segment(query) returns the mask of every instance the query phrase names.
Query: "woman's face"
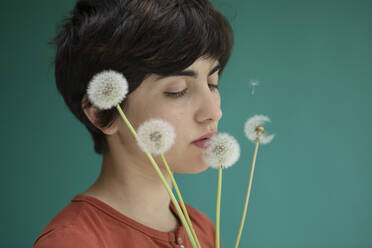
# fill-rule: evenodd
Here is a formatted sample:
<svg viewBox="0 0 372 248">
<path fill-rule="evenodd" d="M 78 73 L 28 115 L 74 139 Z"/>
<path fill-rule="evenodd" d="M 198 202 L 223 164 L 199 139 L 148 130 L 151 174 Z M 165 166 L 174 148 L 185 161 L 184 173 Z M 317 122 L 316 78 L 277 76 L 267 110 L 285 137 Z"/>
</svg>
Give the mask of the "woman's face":
<svg viewBox="0 0 372 248">
<path fill-rule="evenodd" d="M 176 133 L 175 143 L 169 151 L 164 154 L 172 170 L 177 173 L 197 173 L 203 171 L 208 168 L 202 157 L 203 148 L 192 142 L 203 136 L 217 131 L 219 121 L 222 115 L 220 107 L 220 95 L 217 88 L 219 65 L 217 60 L 200 58 L 179 74 L 165 77 L 153 74 L 146 78 L 137 89 L 128 95 L 127 103 L 128 103 L 125 114 L 136 130 L 143 122 L 152 118 L 160 118 L 172 124 Z M 122 144 L 130 153 L 134 155 L 142 153 L 139 149 L 134 141 L 131 133 L 120 118 L 122 124 L 120 124 L 120 139 Z"/>
</svg>

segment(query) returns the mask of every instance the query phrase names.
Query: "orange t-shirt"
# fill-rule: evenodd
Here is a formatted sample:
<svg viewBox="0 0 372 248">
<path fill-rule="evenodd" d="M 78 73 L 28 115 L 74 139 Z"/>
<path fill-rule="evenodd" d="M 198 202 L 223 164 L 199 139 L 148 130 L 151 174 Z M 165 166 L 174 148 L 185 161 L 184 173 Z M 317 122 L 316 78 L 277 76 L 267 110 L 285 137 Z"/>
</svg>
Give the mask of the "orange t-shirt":
<svg viewBox="0 0 372 248">
<path fill-rule="evenodd" d="M 182 225 L 179 225 L 175 232 L 162 232 L 146 226 L 124 215 L 107 204 L 93 197 L 80 194 L 73 198 L 69 204 L 51 220 L 34 242 L 34 248 L 110 248 L 121 247 L 139 248 L 152 247 L 171 248 L 175 247 L 182 248 L 191 248 L 192 246 Z M 200 244 L 204 248 L 215 248 L 215 229 L 214 225 L 208 217 L 198 210 L 186 204 L 187 210 Z M 170 209 L 177 215 L 174 205 L 170 201 Z"/>
</svg>

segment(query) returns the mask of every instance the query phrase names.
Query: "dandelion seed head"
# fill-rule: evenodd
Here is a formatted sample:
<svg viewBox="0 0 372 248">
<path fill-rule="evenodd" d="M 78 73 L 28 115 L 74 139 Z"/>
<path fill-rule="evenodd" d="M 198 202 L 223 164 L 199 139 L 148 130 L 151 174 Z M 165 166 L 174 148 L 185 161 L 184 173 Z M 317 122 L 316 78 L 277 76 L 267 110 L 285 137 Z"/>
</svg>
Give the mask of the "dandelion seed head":
<svg viewBox="0 0 372 248">
<path fill-rule="evenodd" d="M 174 142 L 175 138 L 175 133 L 174 129 L 171 124 L 163 120 L 159 119 L 152 119 L 147 121 L 140 125 L 137 131 L 138 139 L 138 144 L 142 151 L 152 153 L 150 154 L 158 155 L 165 152 L 170 149 Z"/>
<path fill-rule="evenodd" d="M 275 136 L 274 134 L 272 135 L 267 135 L 263 125 L 266 122 L 271 122 L 269 118 L 267 116 L 261 115 L 254 115 L 253 117 L 249 118 L 246 122 L 244 127 L 244 131 L 248 139 L 255 143 L 257 139 L 258 139 L 261 144 L 266 144 L 271 142 Z"/>
<path fill-rule="evenodd" d="M 87 92 L 88 98 L 91 103 L 99 109 L 104 110 L 110 109 L 115 106 L 119 104 L 123 101 L 125 97 L 128 92 L 128 83 L 125 77 L 121 73 L 111 70 L 106 70 L 99 73 L 95 74 L 91 80 L 88 85 Z"/>
<path fill-rule="evenodd" d="M 209 146 L 204 151 L 203 157 L 205 161 L 210 167 L 215 168 L 220 168 L 218 167 L 226 168 L 230 167 L 239 159 L 240 153 L 240 148 L 239 144 L 235 138 L 230 135 L 226 133 L 218 133 L 211 138 Z"/>
</svg>

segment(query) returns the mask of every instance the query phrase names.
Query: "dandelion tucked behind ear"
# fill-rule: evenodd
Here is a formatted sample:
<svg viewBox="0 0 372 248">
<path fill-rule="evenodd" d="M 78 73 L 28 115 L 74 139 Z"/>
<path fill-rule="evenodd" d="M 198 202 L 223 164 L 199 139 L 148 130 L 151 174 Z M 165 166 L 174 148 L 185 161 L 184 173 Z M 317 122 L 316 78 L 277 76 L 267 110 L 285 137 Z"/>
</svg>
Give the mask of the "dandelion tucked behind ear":
<svg viewBox="0 0 372 248">
<path fill-rule="evenodd" d="M 139 127 L 137 131 L 138 137 L 138 144 L 142 151 L 152 153 L 150 154 L 158 155 L 167 151 L 173 145 L 175 138 L 175 132 L 171 124 L 163 120 L 159 119 L 152 119 L 145 122 Z"/>
<path fill-rule="evenodd" d="M 91 80 L 88 85 L 87 91 L 88 99 L 98 108 L 102 110 L 107 110 L 119 104 L 123 101 L 125 97 L 128 92 L 128 83 L 125 77 L 121 73 L 111 70 L 107 70 L 99 73 L 95 74 Z"/>
<path fill-rule="evenodd" d="M 221 133 L 214 135 L 211 139 L 210 144 L 204 153 L 204 158 L 208 165 L 214 168 L 218 168 L 222 165 L 222 168 L 227 168 L 231 166 L 239 159 L 240 153 L 240 147 L 238 143 L 235 138 L 226 133 Z"/>
<path fill-rule="evenodd" d="M 260 144 L 265 144 L 270 143 L 273 139 L 275 135 L 272 135 L 268 136 L 265 134 L 266 132 L 263 127 L 263 123 L 268 122 L 270 122 L 270 120 L 267 116 L 261 115 L 254 115 L 254 116 L 248 119 L 245 124 L 244 129 L 247 138 L 253 142 L 256 142 L 256 139 L 259 139 Z"/>
</svg>

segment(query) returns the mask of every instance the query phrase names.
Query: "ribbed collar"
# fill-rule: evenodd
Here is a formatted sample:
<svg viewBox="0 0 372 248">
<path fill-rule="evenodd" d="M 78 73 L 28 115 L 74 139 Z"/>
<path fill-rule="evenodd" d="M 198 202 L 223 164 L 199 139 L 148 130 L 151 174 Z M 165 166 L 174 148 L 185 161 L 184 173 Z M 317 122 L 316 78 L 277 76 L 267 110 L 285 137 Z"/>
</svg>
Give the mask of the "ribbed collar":
<svg viewBox="0 0 372 248">
<path fill-rule="evenodd" d="M 77 194 L 70 202 L 86 202 L 92 206 L 102 211 L 106 214 L 113 218 L 114 218 L 127 225 L 144 233 L 145 234 L 154 238 L 170 242 L 176 242 L 177 238 L 181 237 L 183 240 L 185 237 L 185 230 L 183 226 L 182 226 L 175 207 L 171 200 L 169 205 L 171 210 L 176 217 L 178 222 L 178 229 L 174 232 L 163 232 L 144 225 L 126 216 L 120 212 L 104 202 L 94 197 L 81 194 Z"/>
</svg>

